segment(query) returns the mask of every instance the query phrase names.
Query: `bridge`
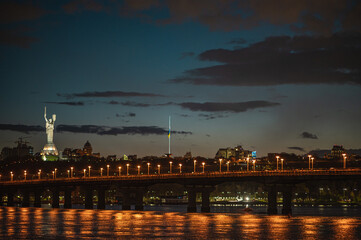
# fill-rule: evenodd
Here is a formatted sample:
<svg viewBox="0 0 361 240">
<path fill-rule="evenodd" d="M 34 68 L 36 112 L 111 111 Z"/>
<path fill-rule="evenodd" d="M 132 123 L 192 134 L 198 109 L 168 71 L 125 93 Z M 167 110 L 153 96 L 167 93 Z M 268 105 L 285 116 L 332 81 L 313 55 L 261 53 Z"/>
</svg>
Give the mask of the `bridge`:
<svg viewBox="0 0 361 240">
<path fill-rule="evenodd" d="M 21 192 L 22 198 L 21 206 L 26 207 L 30 207 L 30 194 L 33 194 L 34 198 L 33 207 L 41 207 L 41 196 L 42 192 L 48 189 L 52 192 L 52 208 L 59 208 L 59 199 L 60 193 L 63 193 L 64 199 L 64 208 L 72 208 L 72 193 L 76 187 L 82 188 L 85 193 L 85 199 L 84 204 L 86 209 L 93 209 L 94 191 L 98 199 L 97 205 L 97 209 L 105 209 L 105 192 L 113 186 L 117 189 L 122 197 L 122 210 L 131 210 L 131 205 L 135 205 L 135 210 L 143 210 L 143 197 L 148 187 L 155 184 L 174 183 L 183 185 L 186 188 L 188 196 L 188 204 L 187 208 L 188 212 L 196 212 L 196 194 L 201 193 L 202 199 L 201 212 L 210 212 L 210 194 L 216 185 L 226 182 L 239 182 L 252 181 L 264 184 L 268 193 L 268 205 L 267 210 L 268 214 L 277 214 L 277 192 L 282 192 L 283 196 L 283 203 L 282 214 L 292 214 L 292 189 L 295 184 L 321 180 L 330 181 L 361 180 L 361 169 L 333 169 L 331 170 L 293 170 L 271 171 L 250 171 L 186 173 L 136 175 L 79 177 L 34 179 L 30 180 L 0 181 L 0 199 L 7 195 L 6 206 L 14 206 L 14 194 Z M 4 204 L 1 200 L 0 204 Z"/>
</svg>

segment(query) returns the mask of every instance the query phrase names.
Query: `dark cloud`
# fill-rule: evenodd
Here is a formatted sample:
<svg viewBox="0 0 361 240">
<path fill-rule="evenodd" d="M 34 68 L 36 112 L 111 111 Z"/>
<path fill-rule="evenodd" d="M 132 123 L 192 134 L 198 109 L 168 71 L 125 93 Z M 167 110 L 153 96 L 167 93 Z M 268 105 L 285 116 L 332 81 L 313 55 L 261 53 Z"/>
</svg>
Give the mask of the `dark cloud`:
<svg viewBox="0 0 361 240">
<path fill-rule="evenodd" d="M 135 134 L 144 135 L 167 135 L 169 130 L 154 126 L 140 126 L 118 127 L 112 127 L 92 125 L 58 125 L 56 128 L 57 132 L 61 132 L 82 133 L 87 133 L 101 135 L 137 135 Z M 185 135 L 192 134 L 192 132 L 184 131 L 172 131 L 172 134 L 176 134 Z"/>
<path fill-rule="evenodd" d="M 177 83 L 188 83 L 198 85 L 218 85 L 241 86 L 263 86 L 287 84 L 361 84 L 361 65 L 359 64 L 361 57 L 361 33 L 338 33 L 328 37 L 303 36 L 289 37 L 285 36 L 268 38 L 263 41 L 256 43 L 244 48 L 235 50 L 217 49 L 209 50 L 204 52 L 199 55 L 199 59 L 203 61 L 216 61 L 224 64 L 208 67 L 195 69 L 186 71 L 185 75 L 169 81 Z"/>
<path fill-rule="evenodd" d="M 99 12 L 103 10 L 104 8 L 104 7 L 101 1 L 89 0 L 74 0 L 62 6 L 66 13 L 71 14 L 73 14 L 77 12 L 86 11 L 92 11 Z"/>
<path fill-rule="evenodd" d="M 204 118 L 206 120 L 210 120 L 218 118 L 223 118 L 228 117 L 227 115 L 217 114 L 200 114 L 197 116 Z"/>
<path fill-rule="evenodd" d="M 183 59 L 187 57 L 192 57 L 196 54 L 193 52 L 186 52 L 182 53 L 182 54 L 180 58 L 181 59 Z"/>
<path fill-rule="evenodd" d="M 244 39 L 242 38 L 236 38 L 238 39 L 234 39 L 228 42 L 228 44 L 242 45 L 248 42 Z"/>
<path fill-rule="evenodd" d="M 140 103 L 128 101 L 126 102 L 118 102 L 115 104 L 120 104 L 124 106 L 139 107 L 149 107 L 153 105 L 145 103 Z"/>
<path fill-rule="evenodd" d="M 264 101 L 248 101 L 246 102 L 236 102 L 232 103 L 214 102 L 208 102 L 202 103 L 190 102 L 180 103 L 179 105 L 183 107 L 192 111 L 216 112 L 243 112 L 254 109 L 258 108 L 271 107 L 280 105 L 279 103 Z"/>
<path fill-rule="evenodd" d="M 38 19 L 48 13 L 46 10 L 40 7 L 33 4 L 32 5 L 32 1 L 19 2 L 17 1 L 2 1 L 0 4 L 0 23 L 3 24 L 15 23 L 27 21 L 34 20 Z"/>
<path fill-rule="evenodd" d="M 38 39 L 34 37 L 28 36 L 27 35 L 30 30 L 26 28 L 20 27 L 17 28 L 11 29 L 6 29 L 0 30 L 0 44 L 14 46 L 24 48 L 29 48 L 31 43 L 39 41 L 38 40 Z"/>
<path fill-rule="evenodd" d="M 117 113 L 116 116 L 117 117 L 134 117 L 137 115 L 134 113 L 130 112 L 128 113 L 122 114 L 122 115 Z"/>
<path fill-rule="evenodd" d="M 46 102 L 44 103 L 51 104 L 65 105 L 74 106 L 83 106 L 85 105 L 84 102 L 80 101 L 71 101 L 67 102 Z"/>
<path fill-rule="evenodd" d="M 288 149 L 302 151 L 300 152 L 305 152 L 304 148 L 300 147 L 288 147 Z"/>
<path fill-rule="evenodd" d="M 314 134 L 307 132 L 303 132 L 301 135 L 302 138 L 311 139 L 318 139 L 318 137 Z"/>
<path fill-rule="evenodd" d="M 62 94 L 58 93 L 57 96 L 69 98 L 80 97 L 92 97 L 101 98 L 120 97 L 164 97 L 164 95 L 149 93 L 132 92 L 114 91 L 105 91 L 101 92 L 96 91 L 92 92 L 88 92 L 69 94 Z"/>
<path fill-rule="evenodd" d="M 40 126 L 33 126 L 18 124 L 0 124 L 0 130 L 6 130 L 19 132 L 23 133 L 28 134 L 31 132 L 38 132 L 45 131 L 45 128 Z"/>
</svg>

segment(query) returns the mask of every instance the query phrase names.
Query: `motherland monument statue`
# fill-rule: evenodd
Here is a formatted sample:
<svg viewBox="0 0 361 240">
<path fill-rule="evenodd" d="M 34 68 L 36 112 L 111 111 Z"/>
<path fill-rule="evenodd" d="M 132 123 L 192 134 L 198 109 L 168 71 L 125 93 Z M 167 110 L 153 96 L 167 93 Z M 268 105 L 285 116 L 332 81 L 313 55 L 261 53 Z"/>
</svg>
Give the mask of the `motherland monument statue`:
<svg viewBox="0 0 361 240">
<path fill-rule="evenodd" d="M 56 115 L 54 114 L 53 113 L 52 118 L 47 119 L 46 112 L 46 107 L 45 105 L 44 117 L 46 124 L 47 143 L 44 147 L 41 154 L 43 155 L 43 159 L 46 160 L 47 157 L 45 156 L 58 156 L 58 151 L 53 141 L 54 124 L 56 119 Z"/>
</svg>

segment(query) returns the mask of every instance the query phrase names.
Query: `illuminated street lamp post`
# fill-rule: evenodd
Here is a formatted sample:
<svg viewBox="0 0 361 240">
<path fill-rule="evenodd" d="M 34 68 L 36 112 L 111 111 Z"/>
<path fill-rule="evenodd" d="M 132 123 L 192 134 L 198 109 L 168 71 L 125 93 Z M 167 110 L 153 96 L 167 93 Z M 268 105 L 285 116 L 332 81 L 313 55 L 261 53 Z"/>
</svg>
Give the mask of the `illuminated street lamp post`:
<svg viewBox="0 0 361 240">
<path fill-rule="evenodd" d="M 103 173 L 103 168 L 100 169 L 101 173 L 101 178 L 103 174 L 102 171 Z"/>
<path fill-rule="evenodd" d="M 182 164 L 179 164 L 180 169 L 180 173 L 182 173 Z"/>
<path fill-rule="evenodd" d="M 309 171 L 311 168 L 311 159 L 312 155 L 308 155 L 309 161 Z"/>
<path fill-rule="evenodd" d="M 129 164 L 126 164 L 127 168 L 127 175 L 129 175 Z"/>
<path fill-rule="evenodd" d="M 68 176 L 69 179 L 70 177 L 70 170 L 67 170 Z"/>
<path fill-rule="evenodd" d="M 73 169 L 75 168 L 71 167 L 71 179 L 73 176 Z"/>
<path fill-rule="evenodd" d="M 342 154 L 343 158 L 343 168 L 346 169 L 346 161 L 347 157 L 345 153 Z"/>
<path fill-rule="evenodd" d="M 221 168 L 222 158 L 220 158 L 219 161 L 220 165 L 219 166 L 219 171 L 221 174 Z"/>
<path fill-rule="evenodd" d="M 254 160 L 252 161 L 253 165 L 253 171 L 255 171 L 255 166 L 256 160 Z"/>
<path fill-rule="evenodd" d="M 203 171 L 202 171 L 204 174 L 205 170 L 205 162 L 202 162 L 202 165 Z"/>
<path fill-rule="evenodd" d="M 196 162 L 198 161 L 194 160 L 194 174 L 196 171 Z"/>
<path fill-rule="evenodd" d="M 107 177 L 109 177 L 109 171 L 110 165 L 107 165 Z"/>
<path fill-rule="evenodd" d="M 283 172 L 283 163 L 284 159 L 282 157 L 281 162 L 281 169 Z"/>
<path fill-rule="evenodd" d="M 138 170 L 138 175 L 140 175 L 140 165 L 137 166 Z"/>
<path fill-rule="evenodd" d="M 55 171 L 52 171 L 53 179 L 54 181 L 55 177 Z"/>
<path fill-rule="evenodd" d="M 160 174 L 160 169 L 161 165 L 158 165 L 158 174 Z"/>
<path fill-rule="evenodd" d="M 24 177 L 26 181 L 27 172 L 26 169 L 24 172 Z"/>
<path fill-rule="evenodd" d="M 150 173 L 150 163 L 149 162 L 147 163 L 148 169 L 148 176 Z"/>
<path fill-rule="evenodd" d="M 276 165 L 277 163 L 277 168 L 276 168 L 278 172 L 279 169 L 278 168 L 279 158 L 281 157 L 277 156 L 276 157 L 277 161 Z"/>
<path fill-rule="evenodd" d="M 83 169 L 84 175 L 84 179 L 86 176 L 86 169 Z"/>
<path fill-rule="evenodd" d="M 54 170 L 54 179 L 56 179 L 56 175 L 57 169 L 56 167 Z"/>
<path fill-rule="evenodd" d="M 226 165 L 227 163 L 227 172 L 229 172 L 229 167 L 230 161 L 227 161 Z"/>
<path fill-rule="evenodd" d="M 120 177 L 121 175 L 121 168 L 123 167 L 119 166 L 118 168 L 119 174 Z"/>
<path fill-rule="evenodd" d="M 169 162 L 170 166 L 170 175 L 172 172 L 172 161 Z"/>
<path fill-rule="evenodd" d="M 311 165 L 311 169 L 313 170 L 314 161 L 314 157 L 312 157 L 311 160 L 312 160 Z"/>
<path fill-rule="evenodd" d="M 88 176 L 90 177 L 91 175 L 91 166 L 88 166 L 89 172 Z"/>
<path fill-rule="evenodd" d="M 41 169 L 39 169 L 38 174 L 38 178 L 40 181 L 41 177 Z"/>
<path fill-rule="evenodd" d="M 246 158 L 247 166 L 247 171 L 249 171 L 249 157 Z"/>
<path fill-rule="evenodd" d="M 11 178 L 11 181 L 13 181 L 13 172 L 11 170 L 10 174 Z"/>
</svg>

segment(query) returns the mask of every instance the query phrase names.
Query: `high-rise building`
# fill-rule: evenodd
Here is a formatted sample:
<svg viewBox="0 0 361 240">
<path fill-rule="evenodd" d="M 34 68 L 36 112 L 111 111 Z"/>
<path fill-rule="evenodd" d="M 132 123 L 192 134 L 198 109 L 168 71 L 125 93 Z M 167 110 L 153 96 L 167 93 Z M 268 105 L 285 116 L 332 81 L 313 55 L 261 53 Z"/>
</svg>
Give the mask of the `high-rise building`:
<svg viewBox="0 0 361 240">
<path fill-rule="evenodd" d="M 84 146 L 83 149 L 83 155 L 90 156 L 92 156 L 92 147 L 90 143 L 88 142 L 90 141 L 87 141 Z"/>
</svg>

